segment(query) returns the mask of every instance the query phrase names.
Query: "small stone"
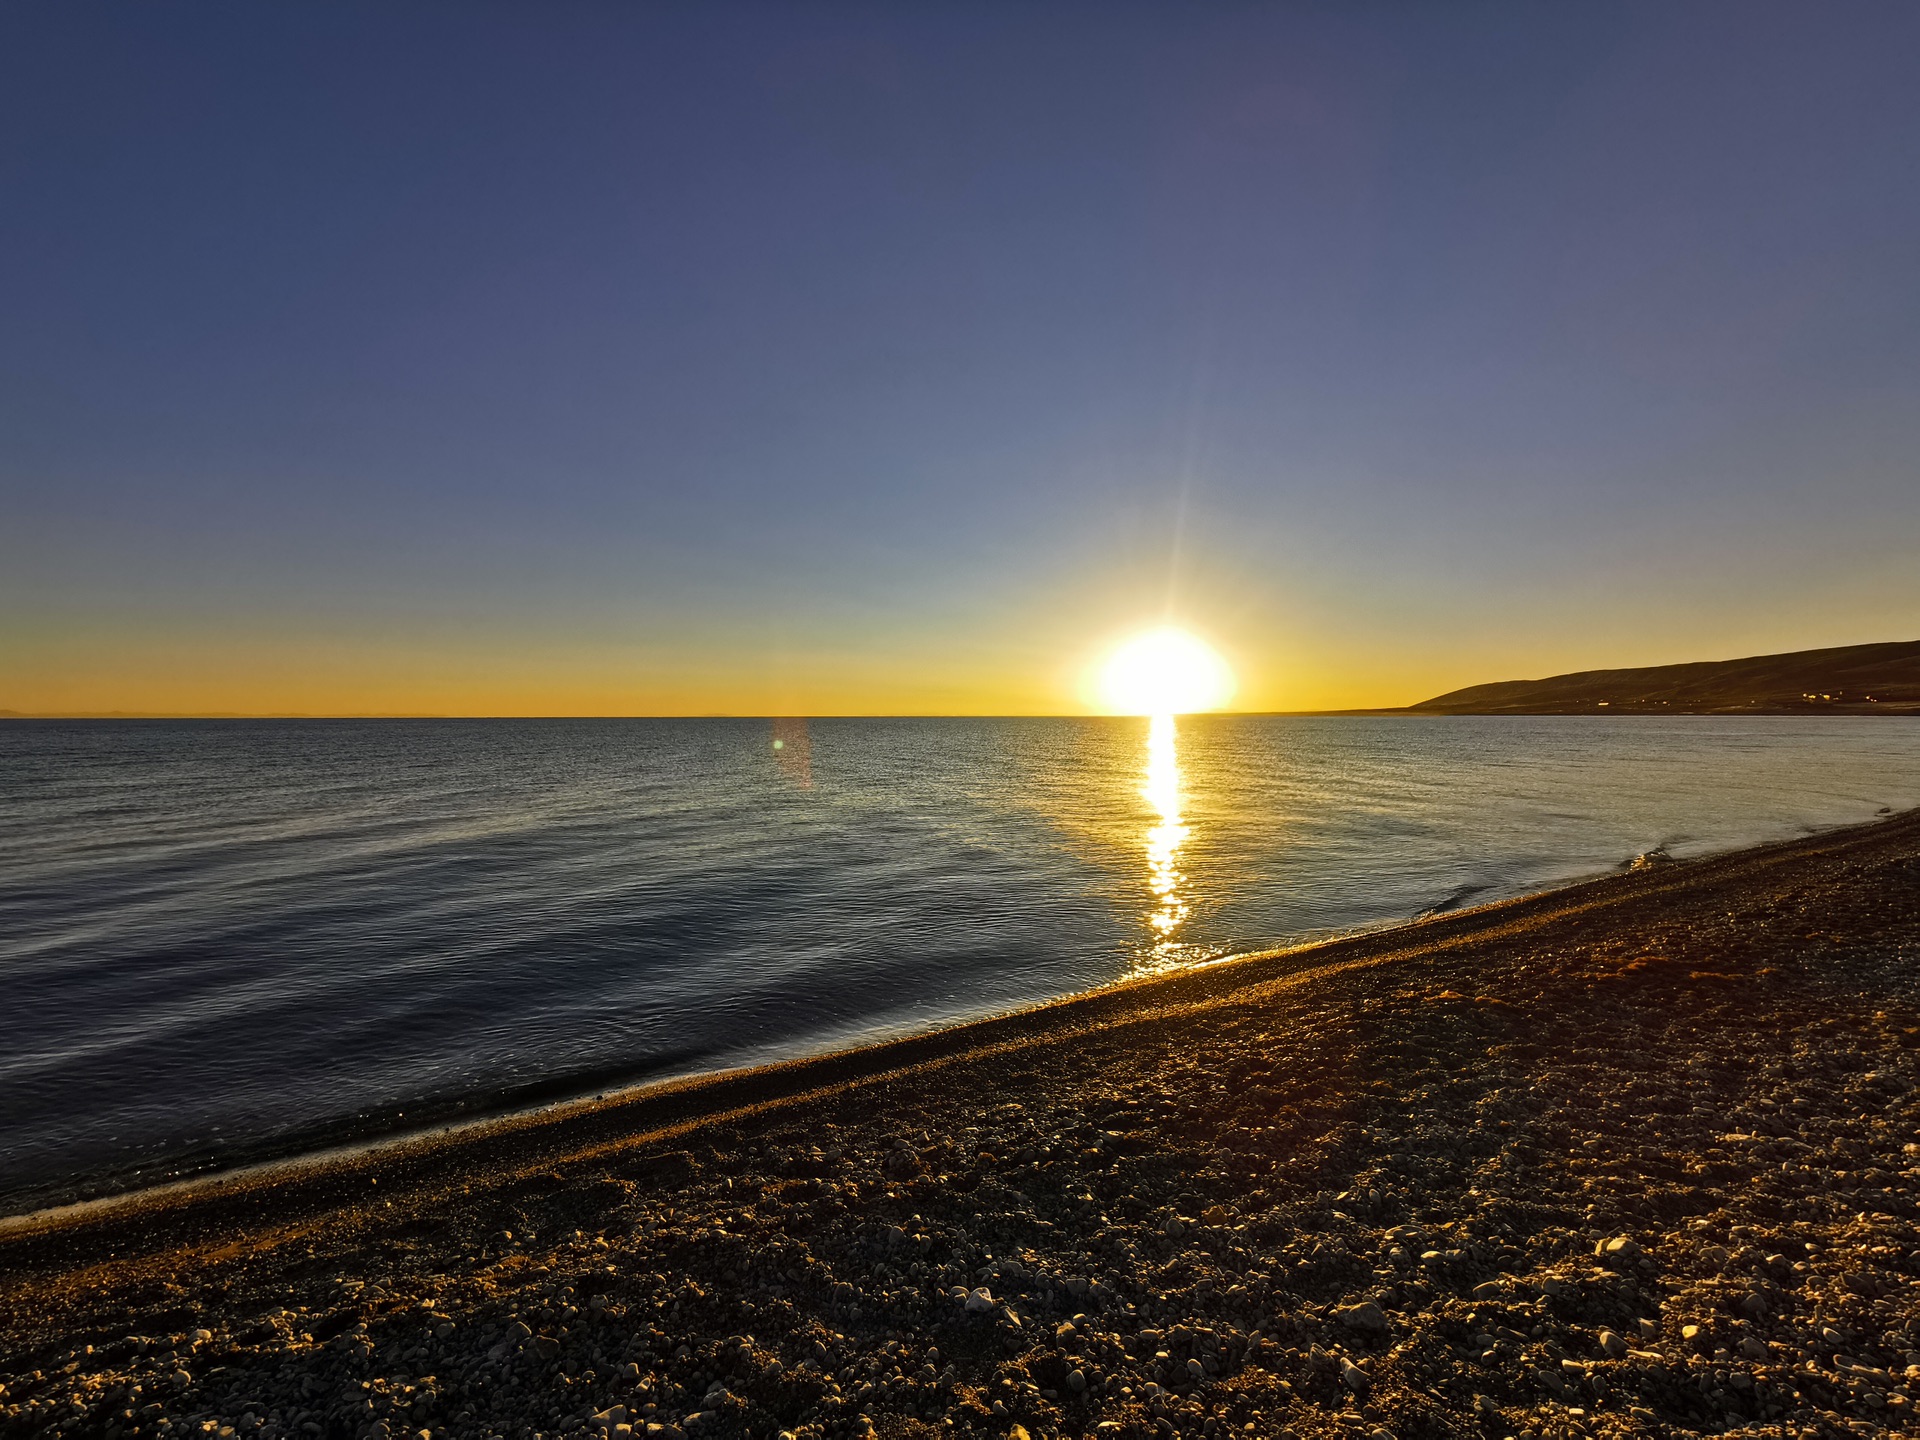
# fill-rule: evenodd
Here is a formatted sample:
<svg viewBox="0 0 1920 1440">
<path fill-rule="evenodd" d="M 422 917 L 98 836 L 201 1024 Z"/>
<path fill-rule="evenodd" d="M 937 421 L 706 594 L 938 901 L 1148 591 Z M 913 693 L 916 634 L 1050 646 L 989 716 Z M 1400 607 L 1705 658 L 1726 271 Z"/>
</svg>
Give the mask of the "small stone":
<svg viewBox="0 0 1920 1440">
<path fill-rule="evenodd" d="M 1625 1358 L 1630 1348 L 1624 1338 L 1609 1329 L 1604 1329 L 1599 1332 L 1598 1341 L 1601 1349 L 1608 1358 L 1615 1359 Z"/>
<path fill-rule="evenodd" d="M 1498 1415 L 1498 1405 L 1492 1398 L 1484 1394 L 1476 1394 L 1473 1400 L 1475 1411 L 1482 1416 L 1490 1418 Z"/>
<path fill-rule="evenodd" d="M 1333 1313 L 1334 1318 L 1351 1329 L 1372 1334 L 1382 1334 L 1388 1330 L 1388 1322 L 1384 1313 L 1376 1303 L 1370 1301 L 1336 1309 Z"/>
<path fill-rule="evenodd" d="M 1368 1388 L 1369 1378 L 1365 1371 L 1348 1359 L 1342 1363 L 1341 1378 L 1347 1388 L 1357 1394 Z"/>
<path fill-rule="evenodd" d="M 1765 1360 L 1769 1353 L 1765 1344 L 1753 1336 L 1748 1336 L 1742 1339 L 1739 1348 L 1741 1353 L 1750 1359 L 1759 1360 Z"/>
<path fill-rule="evenodd" d="M 971 1314 L 983 1314 L 993 1310 L 995 1302 L 988 1287 L 978 1287 L 968 1294 L 964 1302 L 964 1309 Z"/>
<path fill-rule="evenodd" d="M 1069 1390 L 1076 1394 L 1083 1393 L 1087 1387 L 1087 1381 L 1084 1371 L 1077 1368 L 1070 1371 L 1066 1378 L 1066 1383 Z"/>
<path fill-rule="evenodd" d="M 1030 1440 L 1029 1432 L 1021 1425 L 1015 1424 L 1008 1430 L 1007 1440 Z"/>
</svg>

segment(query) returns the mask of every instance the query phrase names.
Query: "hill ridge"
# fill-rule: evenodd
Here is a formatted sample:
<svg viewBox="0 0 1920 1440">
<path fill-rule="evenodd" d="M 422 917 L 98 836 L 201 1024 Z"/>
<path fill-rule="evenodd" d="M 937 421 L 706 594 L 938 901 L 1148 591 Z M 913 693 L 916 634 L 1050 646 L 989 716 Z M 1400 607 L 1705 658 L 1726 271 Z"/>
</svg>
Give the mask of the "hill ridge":
<svg viewBox="0 0 1920 1440">
<path fill-rule="evenodd" d="M 1572 672 L 1541 678 L 1484 683 L 1451 691 L 1407 707 L 1408 712 L 1435 714 L 1682 713 L 1920 713 L 1920 640 L 1832 647 L 1724 660 Z"/>
</svg>

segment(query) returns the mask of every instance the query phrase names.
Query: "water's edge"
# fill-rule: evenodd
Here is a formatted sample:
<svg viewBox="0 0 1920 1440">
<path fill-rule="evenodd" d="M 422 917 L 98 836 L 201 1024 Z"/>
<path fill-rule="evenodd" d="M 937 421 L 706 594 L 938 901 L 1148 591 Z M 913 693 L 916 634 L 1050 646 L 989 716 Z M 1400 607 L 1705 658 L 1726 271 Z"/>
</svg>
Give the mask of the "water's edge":
<svg viewBox="0 0 1920 1440">
<path fill-rule="evenodd" d="M 851 1045 L 819 1040 L 745 1064 L 679 1069 L 655 1066 L 549 1076 L 531 1084 L 435 1102 L 416 1101 L 223 1150 L 184 1153 L 156 1178 L 152 1164 L 91 1172 L 0 1194 L 0 1234 L 255 1177 L 321 1167 L 362 1155 L 398 1151 L 496 1127 L 562 1117 L 572 1111 L 636 1102 L 652 1095 L 793 1066 L 851 1059 L 1122 992 L 1170 986 L 1203 973 L 1248 962 L 1295 958 L 1304 968 L 1356 941 L 1380 941 L 1435 927 L 1469 928 L 1543 902 L 1565 900 L 1573 892 L 1647 874 L 1632 856 L 1609 869 L 1468 907 L 1425 911 L 1295 943 L 1218 957 L 1172 971 L 1126 979 L 1039 1000 L 1016 1008 L 961 1016 L 931 1027 L 871 1034 Z M 1919 806 L 1858 823 L 1828 826 L 1792 839 L 1731 846 L 1658 863 L 1655 874 L 1677 877 L 1707 864 L 1760 856 L 1858 833 L 1867 834 L 1920 816 Z"/>
</svg>

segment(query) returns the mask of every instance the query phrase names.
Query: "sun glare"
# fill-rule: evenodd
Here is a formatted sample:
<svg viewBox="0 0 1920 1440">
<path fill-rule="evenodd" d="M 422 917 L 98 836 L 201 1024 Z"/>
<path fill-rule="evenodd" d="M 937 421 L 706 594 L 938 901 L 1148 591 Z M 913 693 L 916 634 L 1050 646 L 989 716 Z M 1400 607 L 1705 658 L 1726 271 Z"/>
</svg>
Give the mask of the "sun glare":
<svg viewBox="0 0 1920 1440">
<path fill-rule="evenodd" d="M 1166 715 L 1211 710 L 1225 704 L 1234 691 L 1234 677 L 1224 660 L 1206 643 L 1179 629 L 1163 628 L 1134 637 L 1121 645 L 1107 661 L 1102 676 L 1102 696 L 1110 711 L 1121 714 Z"/>
</svg>

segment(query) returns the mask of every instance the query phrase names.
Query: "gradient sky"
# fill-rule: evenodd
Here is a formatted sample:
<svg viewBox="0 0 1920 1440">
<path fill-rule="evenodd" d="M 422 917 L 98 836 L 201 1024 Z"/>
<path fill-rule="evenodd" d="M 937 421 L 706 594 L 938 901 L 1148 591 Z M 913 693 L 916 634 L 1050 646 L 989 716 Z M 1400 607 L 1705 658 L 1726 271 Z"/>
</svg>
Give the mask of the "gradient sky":
<svg viewBox="0 0 1920 1440">
<path fill-rule="evenodd" d="M 1056 712 L 1083 709 L 1082 676 L 1105 644 L 1169 616 L 1212 639 L 1240 671 L 1243 709 L 1398 704 L 1479 680 L 1920 636 L 1920 8 L 1900 3 L 916 4 L 119 4 L 29 0 L 0 9 L 0 709 L 511 713 Z"/>
</svg>

